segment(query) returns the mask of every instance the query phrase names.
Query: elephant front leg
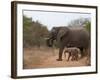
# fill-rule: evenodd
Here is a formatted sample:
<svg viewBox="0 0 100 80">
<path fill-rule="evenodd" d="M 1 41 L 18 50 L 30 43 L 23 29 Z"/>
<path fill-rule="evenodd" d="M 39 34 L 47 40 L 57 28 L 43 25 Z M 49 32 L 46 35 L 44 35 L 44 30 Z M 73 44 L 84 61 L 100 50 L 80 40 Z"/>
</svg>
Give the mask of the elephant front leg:
<svg viewBox="0 0 100 80">
<path fill-rule="evenodd" d="M 62 57 L 63 51 L 64 48 L 60 48 L 59 51 L 59 59 L 58 57 L 57 61 L 62 61 Z"/>
</svg>

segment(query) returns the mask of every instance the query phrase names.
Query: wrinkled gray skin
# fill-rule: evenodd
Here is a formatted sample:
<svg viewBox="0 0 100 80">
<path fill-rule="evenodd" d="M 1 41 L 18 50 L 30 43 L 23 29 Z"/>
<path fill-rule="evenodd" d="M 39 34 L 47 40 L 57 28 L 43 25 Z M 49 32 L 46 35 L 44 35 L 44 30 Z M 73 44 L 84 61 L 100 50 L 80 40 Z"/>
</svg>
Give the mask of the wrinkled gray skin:
<svg viewBox="0 0 100 80">
<path fill-rule="evenodd" d="M 80 49 L 81 50 L 81 54 L 83 57 L 84 53 L 83 55 L 83 50 L 87 50 L 89 46 L 89 41 L 90 43 L 89 38 L 89 34 L 86 30 L 81 28 L 79 29 L 71 29 L 67 27 L 53 27 L 51 31 L 49 36 L 50 36 L 48 40 L 47 38 L 47 45 L 50 47 L 54 46 L 53 45 L 53 41 L 56 40 L 58 42 L 59 46 L 59 59 L 58 57 L 57 61 L 62 61 L 62 57 L 63 51 L 65 47 L 76 47 Z"/>
<path fill-rule="evenodd" d="M 69 47 L 71 48 L 67 48 L 64 50 L 64 54 L 66 58 L 66 53 L 69 53 L 67 61 L 69 61 L 70 57 L 72 57 L 71 61 L 72 60 L 73 61 L 74 60 L 78 61 L 78 54 L 80 54 L 80 49 L 76 47 Z"/>
</svg>

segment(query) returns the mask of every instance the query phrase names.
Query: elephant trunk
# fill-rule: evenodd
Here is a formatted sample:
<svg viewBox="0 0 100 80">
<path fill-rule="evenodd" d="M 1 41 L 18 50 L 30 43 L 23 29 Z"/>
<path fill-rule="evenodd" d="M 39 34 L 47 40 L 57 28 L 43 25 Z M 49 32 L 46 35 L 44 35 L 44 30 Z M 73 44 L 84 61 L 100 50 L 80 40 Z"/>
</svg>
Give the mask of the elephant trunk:
<svg viewBox="0 0 100 80">
<path fill-rule="evenodd" d="M 47 44 L 47 46 L 52 47 L 53 45 L 53 40 L 50 38 L 46 40 Z"/>
</svg>

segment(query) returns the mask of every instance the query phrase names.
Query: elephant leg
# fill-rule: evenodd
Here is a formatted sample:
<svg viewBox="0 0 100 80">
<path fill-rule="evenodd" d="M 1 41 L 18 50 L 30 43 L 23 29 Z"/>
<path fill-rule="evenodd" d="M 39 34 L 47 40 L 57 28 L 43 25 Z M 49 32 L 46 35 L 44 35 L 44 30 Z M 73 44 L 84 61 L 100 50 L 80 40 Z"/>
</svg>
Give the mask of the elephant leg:
<svg viewBox="0 0 100 80">
<path fill-rule="evenodd" d="M 71 53 L 69 53 L 67 61 L 69 61 L 70 57 L 71 57 Z"/>
<path fill-rule="evenodd" d="M 71 61 L 74 61 L 75 60 L 75 56 L 72 56 Z"/>
<path fill-rule="evenodd" d="M 87 49 L 84 49 L 84 53 L 85 51 L 84 56 L 88 56 L 89 52 L 89 51 L 88 47 Z"/>
<path fill-rule="evenodd" d="M 62 61 L 62 56 L 64 47 L 61 47 L 59 50 L 59 59 L 58 57 L 57 61 Z"/>
<path fill-rule="evenodd" d="M 76 56 L 76 61 L 78 61 L 78 53 Z"/>
<path fill-rule="evenodd" d="M 80 48 L 81 54 L 81 58 L 83 58 L 84 57 L 84 53 L 83 48 Z"/>
<path fill-rule="evenodd" d="M 64 54 L 65 60 L 66 58 L 66 52 L 65 50 Z"/>
</svg>

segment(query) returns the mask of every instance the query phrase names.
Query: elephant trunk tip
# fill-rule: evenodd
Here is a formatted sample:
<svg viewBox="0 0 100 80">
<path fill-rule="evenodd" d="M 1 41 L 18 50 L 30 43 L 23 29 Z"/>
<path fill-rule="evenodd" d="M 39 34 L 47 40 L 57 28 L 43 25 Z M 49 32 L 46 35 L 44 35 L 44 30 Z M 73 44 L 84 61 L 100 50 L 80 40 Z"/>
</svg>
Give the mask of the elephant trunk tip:
<svg viewBox="0 0 100 80">
<path fill-rule="evenodd" d="M 46 40 L 46 43 L 48 47 L 52 47 L 52 43 L 50 39 L 48 37 Z"/>
</svg>

